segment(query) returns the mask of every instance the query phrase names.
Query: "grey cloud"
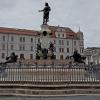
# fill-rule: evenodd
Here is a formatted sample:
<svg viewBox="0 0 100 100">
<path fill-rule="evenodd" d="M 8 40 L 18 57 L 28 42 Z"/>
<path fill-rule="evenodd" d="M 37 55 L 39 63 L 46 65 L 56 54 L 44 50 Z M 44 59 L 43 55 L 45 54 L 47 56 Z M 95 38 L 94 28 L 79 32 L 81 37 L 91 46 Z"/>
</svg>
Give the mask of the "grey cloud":
<svg viewBox="0 0 100 100">
<path fill-rule="evenodd" d="M 0 11 L 5 10 L 7 10 L 11 9 L 15 6 L 16 2 L 16 0 L 0 0 Z"/>
</svg>

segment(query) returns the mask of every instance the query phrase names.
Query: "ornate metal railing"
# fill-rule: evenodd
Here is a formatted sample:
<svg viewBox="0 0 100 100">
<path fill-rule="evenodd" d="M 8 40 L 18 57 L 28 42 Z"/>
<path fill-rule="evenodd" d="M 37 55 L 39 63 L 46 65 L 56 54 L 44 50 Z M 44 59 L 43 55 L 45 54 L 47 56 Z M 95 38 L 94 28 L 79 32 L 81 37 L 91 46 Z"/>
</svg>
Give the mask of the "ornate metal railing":
<svg viewBox="0 0 100 100">
<path fill-rule="evenodd" d="M 39 82 L 73 82 L 73 81 L 77 83 L 78 82 L 100 82 L 100 68 L 98 67 L 87 66 L 81 65 L 54 65 L 55 64 L 51 65 L 40 65 L 36 64 L 38 65 L 27 65 L 29 66 L 25 65 L 21 66 L 17 65 L 16 66 L 12 65 L 13 66 L 9 65 L 8 66 L 4 68 L 0 68 L 0 81 L 4 82 L 7 81 L 13 81 L 11 82 L 17 81 L 21 82 L 22 81 L 26 82 L 29 81 L 34 82 L 32 83 Z"/>
</svg>

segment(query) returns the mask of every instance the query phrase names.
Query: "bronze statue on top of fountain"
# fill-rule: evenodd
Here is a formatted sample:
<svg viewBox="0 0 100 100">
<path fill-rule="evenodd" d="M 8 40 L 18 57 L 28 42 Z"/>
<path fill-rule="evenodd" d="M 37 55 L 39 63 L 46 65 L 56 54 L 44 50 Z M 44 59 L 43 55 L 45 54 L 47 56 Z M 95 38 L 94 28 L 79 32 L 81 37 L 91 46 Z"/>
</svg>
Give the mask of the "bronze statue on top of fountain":
<svg viewBox="0 0 100 100">
<path fill-rule="evenodd" d="M 49 20 L 49 13 L 51 10 L 51 9 L 48 3 L 45 3 L 45 6 L 43 10 L 39 10 L 39 12 L 43 12 L 43 26 L 45 23 L 46 25 Z"/>
</svg>

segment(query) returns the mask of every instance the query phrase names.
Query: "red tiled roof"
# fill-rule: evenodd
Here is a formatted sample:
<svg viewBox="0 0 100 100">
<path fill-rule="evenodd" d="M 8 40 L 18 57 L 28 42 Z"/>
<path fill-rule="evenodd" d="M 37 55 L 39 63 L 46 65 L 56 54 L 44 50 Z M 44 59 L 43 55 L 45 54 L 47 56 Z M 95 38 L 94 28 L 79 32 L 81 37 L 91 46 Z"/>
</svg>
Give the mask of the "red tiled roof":
<svg viewBox="0 0 100 100">
<path fill-rule="evenodd" d="M 32 36 L 33 35 L 34 36 L 38 34 L 38 31 L 30 30 L 25 29 L 21 29 L 9 28 L 0 27 L 0 33 L 11 34 L 24 35 L 31 35 Z"/>
<path fill-rule="evenodd" d="M 23 35 L 37 36 L 39 33 L 39 31 L 31 30 L 23 29 L 9 28 L 0 27 L 0 33 L 9 34 Z M 77 34 L 70 29 L 71 28 L 66 27 L 52 26 L 48 26 L 48 27 L 51 31 L 52 35 L 50 36 L 56 38 L 56 34 L 54 33 L 56 32 L 58 28 L 60 28 L 64 29 L 66 34 L 66 38 L 77 38 Z"/>
<path fill-rule="evenodd" d="M 51 30 L 51 34 L 52 32 L 54 37 L 55 36 L 55 32 L 56 32 L 58 28 L 60 28 L 64 29 L 66 34 L 66 38 L 77 38 L 77 34 L 69 28 L 68 27 L 64 27 L 54 26 L 49 26 L 47 27 Z"/>
</svg>

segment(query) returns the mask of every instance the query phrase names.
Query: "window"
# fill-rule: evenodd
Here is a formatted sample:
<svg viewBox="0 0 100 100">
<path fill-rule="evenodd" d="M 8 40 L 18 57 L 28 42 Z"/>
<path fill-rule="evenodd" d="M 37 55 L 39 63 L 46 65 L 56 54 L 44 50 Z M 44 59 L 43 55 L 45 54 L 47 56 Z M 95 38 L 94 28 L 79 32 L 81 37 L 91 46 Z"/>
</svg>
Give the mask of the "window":
<svg viewBox="0 0 100 100">
<path fill-rule="evenodd" d="M 31 43 L 33 43 L 33 38 L 31 38 Z"/>
<path fill-rule="evenodd" d="M 62 37 L 64 37 L 64 34 L 62 34 Z"/>
<path fill-rule="evenodd" d="M 11 50 L 13 50 L 14 49 L 14 45 L 11 45 Z"/>
<path fill-rule="evenodd" d="M 64 40 L 59 40 L 59 45 L 64 45 Z"/>
<path fill-rule="evenodd" d="M 58 37 L 60 37 L 60 34 L 58 34 Z"/>
<path fill-rule="evenodd" d="M 62 48 L 62 52 L 64 52 L 64 48 Z"/>
<path fill-rule="evenodd" d="M 59 45 L 61 45 L 61 40 L 59 40 Z"/>
<path fill-rule="evenodd" d="M 20 42 L 25 42 L 25 37 L 20 37 Z"/>
<path fill-rule="evenodd" d="M 31 46 L 31 51 L 33 51 L 33 46 Z"/>
<path fill-rule="evenodd" d="M 3 41 L 5 41 L 5 36 L 1 37 L 3 38 Z"/>
<path fill-rule="evenodd" d="M 20 52 L 22 49 L 22 45 L 20 45 L 19 48 Z"/>
<path fill-rule="evenodd" d="M 69 53 L 69 48 L 67 48 L 67 53 Z"/>
<path fill-rule="evenodd" d="M 59 48 L 59 52 L 64 52 L 64 48 Z"/>
<path fill-rule="evenodd" d="M 11 41 L 14 41 L 14 37 L 12 35 L 11 37 Z"/>
<path fill-rule="evenodd" d="M 62 45 L 64 45 L 64 40 L 62 40 Z"/>
<path fill-rule="evenodd" d="M 2 50 L 5 50 L 5 44 L 2 44 Z"/>
<path fill-rule="evenodd" d="M 74 45 L 76 46 L 76 41 L 74 41 Z"/>
<path fill-rule="evenodd" d="M 22 37 L 20 37 L 20 42 L 22 42 Z"/>
<path fill-rule="evenodd" d="M 23 42 L 25 42 L 25 37 L 23 37 Z"/>
<path fill-rule="evenodd" d="M 2 59 L 6 58 L 5 57 L 5 53 L 2 53 Z"/>
<path fill-rule="evenodd" d="M 19 48 L 20 52 L 22 49 L 24 52 L 25 48 L 25 45 L 20 45 Z"/>
<path fill-rule="evenodd" d="M 33 54 L 30 54 L 30 59 L 33 59 Z"/>
<path fill-rule="evenodd" d="M 23 44 L 23 52 L 25 50 L 25 46 Z"/>
<path fill-rule="evenodd" d="M 61 52 L 61 48 L 59 48 L 59 52 Z"/>
<path fill-rule="evenodd" d="M 38 43 L 40 43 L 40 38 L 38 38 Z"/>
<path fill-rule="evenodd" d="M 67 41 L 67 46 L 69 46 L 69 41 Z"/>
<path fill-rule="evenodd" d="M 80 53 L 83 53 L 84 51 L 84 49 L 82 48 L 80 48 Z"/>
</svg>

